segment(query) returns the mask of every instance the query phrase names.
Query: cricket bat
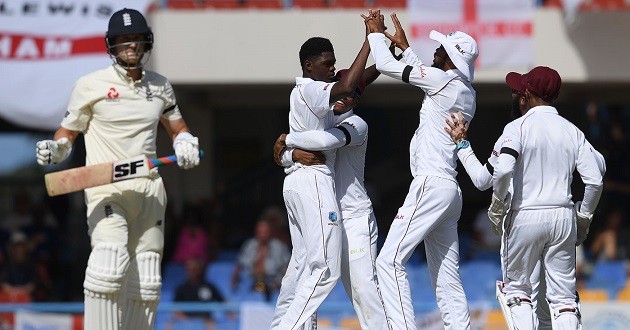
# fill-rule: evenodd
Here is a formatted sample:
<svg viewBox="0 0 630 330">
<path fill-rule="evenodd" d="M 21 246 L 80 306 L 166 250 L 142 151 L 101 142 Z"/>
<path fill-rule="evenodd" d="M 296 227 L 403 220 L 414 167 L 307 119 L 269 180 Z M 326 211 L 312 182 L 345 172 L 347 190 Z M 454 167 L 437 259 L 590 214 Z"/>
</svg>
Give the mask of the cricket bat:
<svg viewBox="0 0 630 330">
<path fill-rule="evenodd" d="M 147 158 L 142 155 L 124 160 L 74 168 L 46 174 L 45 179 L 46 189 L 49 196 L 56 196 L 78 191 L 88 188 L 112 183 L 129 179 L 149 176 L 150 169 L 161 166 L 174 164 L 178 163 L 175 155 L 157 158 Z M 205 154 L 200 150 L 200 158 Z"/>
</svg>

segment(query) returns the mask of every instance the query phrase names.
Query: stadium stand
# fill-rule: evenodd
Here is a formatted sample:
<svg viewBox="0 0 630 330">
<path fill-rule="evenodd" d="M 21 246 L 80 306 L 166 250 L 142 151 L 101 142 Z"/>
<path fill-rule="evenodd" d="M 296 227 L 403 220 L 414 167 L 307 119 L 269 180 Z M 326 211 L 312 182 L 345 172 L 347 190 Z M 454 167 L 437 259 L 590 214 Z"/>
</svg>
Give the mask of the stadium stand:
<svg viewBox="0 0 630 330">
<path fill-rule="evenodd" d="M 586 289 L 595 289 L 606 290 L 610 298 L 614 298 L 620 290 L 626 287 L 627 276 L 626 271 L 626 267 L 622 261 L 602 261 L 595 263 L 593 271 L 590 277 L 586 280 Z"/>
<path fill-rule="evenodd" d="M 609 299 L 609 294 L 607 290 L 601 289 L 583 289 L 579 291 L 580 300 L 583 302 L 599 302 L 608 301 Z"/>
<path fill-rule="evenodd" d="M 467 298 L 470 302 L 483 301 L 493 301 L 495 297 L 495 286 L 496 280 L 502 280 L 501 265 L 493 261 L 485 260 L 472 260 L 460 265 L 460 275 Z"/>
</svg>

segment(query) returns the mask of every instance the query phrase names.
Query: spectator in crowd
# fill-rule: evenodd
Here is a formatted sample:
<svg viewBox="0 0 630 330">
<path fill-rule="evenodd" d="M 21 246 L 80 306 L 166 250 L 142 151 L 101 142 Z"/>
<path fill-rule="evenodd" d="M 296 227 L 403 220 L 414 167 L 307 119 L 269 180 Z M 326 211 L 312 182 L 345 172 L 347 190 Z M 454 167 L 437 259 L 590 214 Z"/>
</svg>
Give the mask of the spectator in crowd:
<svg viewBox="0 0 630 330">
<path fill-rule="evenodd" d="M 184 263 L 188 260 L 194 258 L 200 260 L 203 264 L 207 264 L 209 260 L 208 254 L 209 248 L 209 241 L 207 232 L 201 224 L 203 219 L 203 213 L 200 207 L 187 207 L 184 213 L 184 224 L 180 231 L 176 241 L 174 254 L 171 261 L 177 263 Z"/>
<path fill-rule="evenodd" d="M 620 243 L 625 241 L 624 232 L 622 229 L 623 215 L 623 211 L 621 207 L 615 207 L 608 213 L 606 221 L 606 227 L 595 235 L 590 250 L 592 258 L 596 261 L 604 261 L 625 259 L 626 255 L 626 252 Z"/>
<path fill-rule="evenodd" d="M 205 274 L 206 264 L 197 258 L 190 258 L 185 261 L 186 273 L 187 277 L 185 282 L 181 283 L 176 289 L 174 301 L 179 302 L 224 302 L 225 299 L 215 285 L 205 280 Z M 213 328 L 214 320 L 212 313 L 194 312 L 175 312 L 174 315 L 177 319 L 184 319 L 199 318 L 204 320 L 209 328 Z"/>
<path fill-rule="evenodd" d="M 290 240 L 289 229 L 287 223 L 287 219 L 283 209 L 277 206 L 273 205 L 267 207 L 262 213 L 261 218 L 267 219 L 272 227 L 272 236 L 277 239 L 288 245 L 290 244 Z"/>
<path fill-rule="evenodd" d="M 30 257 L 30 253 L 27 236 L 22 231 L 14 231 L 11 235 L 8 248 L 8 260 L 6 265 L 0 274 L 0 283 L 2 294 L 2 300 L 10 302 L 26 302 L 32 300 L 32 295 L 36 287 L 36 271 Z"/>
<path fill-rule="evenodd" d="M 253 290 L 265 293 L 267 300 L 270 300 L 270 294 L 278 290 L 280 285 L 291 255 L 287 245 L 273 236 L 273 226 L 269 220 L 263 217 L 257 223 L 255 230 L 255 237 L 248 239 L 243 245 L 237 259 L 237 263 L 233 271 L 231 283 L 233 290 L 240 284 L 241 272 L 244 269 L 247 273 L 254 281 Z"/>
</svg>

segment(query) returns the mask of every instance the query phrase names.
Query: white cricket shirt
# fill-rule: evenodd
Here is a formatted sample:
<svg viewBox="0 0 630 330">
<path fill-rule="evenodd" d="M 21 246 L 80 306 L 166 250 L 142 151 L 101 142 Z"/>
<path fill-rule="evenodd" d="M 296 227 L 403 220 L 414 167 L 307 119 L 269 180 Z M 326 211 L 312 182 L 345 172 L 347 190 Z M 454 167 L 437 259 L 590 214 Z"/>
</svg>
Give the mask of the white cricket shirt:
<svg viewBox="0 0 630 330">
<path fill-rule="evenodd" d="M 79 79 L 74 86 L 65 117 L 60 125 L 68 130 L 82 131 L 85 137 L 86 157 L 86 165 L 95 164 L 119 160 L 141 155 L 156 157 L 156 140 L 158 123 L 162 117 L 172 121 L 181 118 L 172 87 L 166 78 L 152 71 L 143 71 L 142 79 L 135 81 L 126 74 L 126 70 L 118 65 L 113 65 L 108 68 L 93 72 Z"/>
<path fill-rule="evenodd" d="M 410 166 L 412 176 L 431 175 L 455 180 L 457 174 L 456 167 L 457 163 L 456 146 L 448 133 L 443 130 L 445 118 L 449 118 L 451 113 L 462 111 L 465 120 L 471 122 L 476 109 L 476 93 L 471 84 L 461 72 L 455 69 L 446 71 L 428 66 L 421 62 L 411 48 L 406 49 L 403 55 L 404 63 L 395 60 L 388 47 L 388 39 L 382 33 L 369 33 L 368 38 L 377 68 L 380 72 L 395 79 L 402 80 L 422 89 L 425 94 L 419 114 L 419 125 L 412 139 L 410 146 Z"/>
<path fill-rule="evenodd" d="M 316 81 L 309 78 L 296 77 L 296 85 L 290 95 L 290 102 L 289 123 L 290 133 L 314 130 L 323 131 L 334 126 L 335 122 L 332 103 L 330 103 L 330 92 L 334 83 L 329 83 L 321 81 Z M 309 167 L 328 175 L 334 175 L 335 151 L 324 150 L 326 161 L 326 165 L 314 165 Z M 304 165 L 296 164 L 284 170 L 287 174 Z"/>
<path fill-rule="evenodd" d="M 372 210 L 372 204 L 364 185 L 364 173 L 368 134 L 368 124 L 351 110 L 339 116 L 336 116 L 337 126 L 325 131 L 311 131 L 288 134 L 286 138 L 287 147 L 293 148 L 297 147 L 302 149 L 315 151 L 332 150 L 336 149 L 335 176 L 335 182 L 336 194 L 340 201 L 340 208 L 343 218 L 354 218 L 370 214 Z"/>
<path fill-rule="evenodd" d="M 514 189 L 511 208 L 515 210 L 524 209 L 535 209 L 559 207 L 573 206 L 571 190 L 572 174 L 577 169 L 585 185 L 585 191 L 581 212 L 591 214 L 597 205 L 603 188 L 603 180 L 595 151 L 586 140 L 583 133 L 573 124 L 559 115 L 556 109 L 550 106 L 538 106 L 531 109 L 523 116 L 511 122 L 505 127 L 498 162 L 494 169 L 493 184 L 495 194 L 501 199 L 505 198 L 511 179 Z"/>
</svg>

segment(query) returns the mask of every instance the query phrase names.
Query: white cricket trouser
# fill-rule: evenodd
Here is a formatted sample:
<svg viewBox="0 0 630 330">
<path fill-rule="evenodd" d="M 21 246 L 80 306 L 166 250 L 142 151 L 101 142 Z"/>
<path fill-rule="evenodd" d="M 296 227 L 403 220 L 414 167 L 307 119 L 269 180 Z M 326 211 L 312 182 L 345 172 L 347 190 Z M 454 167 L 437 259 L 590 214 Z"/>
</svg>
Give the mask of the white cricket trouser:
<svg viewBox="0 0 630 330">
<path fill-rule="evenodd" d="M 377 259 L 377 274 L 388 317 L 394 330 L 417 330 L 409 285 L 404 266 L 418 244 L 424 240 L 431 280 L 436 294 L 437 303 L 446 329 L 463 330 L 470 328 L 470 318 L 468 304 L 459 274 L 459 245 L 457 231 L 457 224 L 462 208 L 462 196 L 457 181 L 433 176 L 419 176 L 414 178 L 407 196 L 391 226 L 385 242 Z"/>
<path fill-rule="evenodd" d="M 343 218 L 343 226 L 341 276 L 345 290 L 353 305 L 362 329 L 389 330 L 380 290 L 378 286 L 375 264 L 377 253 L 377 245 L 378 231 L 375 217 L 373 212 L 367 215 L 354 218 Z"/>
<path fill-rule="evenodd" d="M 150 251 L 162 254 L 164 243 L 164 220 L 167 198 L 162 179 L 158 177 L 154 179 L 142 178 L 128 180 L 86 190 L 87 213 L 88 219 L 88 234 L 90 235 L 92 248 L 99 243 L 118 243 L 126 245 L 132 258 L 140 252 Z"/>
<path fill-rule="evenodd" d="M 513 297 L 531 299 L 532 293 L 532 287 L 531 278 L 538 262 L 542 259 L 546 283 L 546 296 L 552 308 L 557 312 L 565 308 L 577 308 L 575 289 L 575 258 L 576 224 L 575 215 L 573 209 L 569 207 L 562 207 L 534 210 L 521 210 L 511 211 L 506 218 L 502 247 L 503 279 L 505 283 L 504 291 L 508 300 Z M 517 328 L 522 329 L 533 329 L 535 322 L 532 309 L 511 309 Z M 577 329 L 578 324 L 576 315 L 569 313 L 565 313 L 555 321 L 561 329 Z"/>
<path fill-rule="evenodd" d="M 85 307 L 84 328 L 96 330 L 111 330 L 123 328 L 144 329 L 153 328 L 158 303 L 160 298 L 161 278 L 159 265 L 164 244 L 164 218 L 167 199 L 162 179 L 158 177 L 133 179 L 86 190 L 88 226 L 92 249 L 84 283 L 85 293 Z M 121 280 L 125 283 L 122 290 L 117 289 Z M 118 265 L 120 269 L 113 273 L 112 265 Z M 123 262 L 129 267 L 122 268 Z M 125 255 L 131 260 L 123 260 Z"/>
<path fill-rule="evenodd" d="M 534 310 L 535 316 L 534 320 L 536 329 L 541 330 L 552 330 L 551 317 L 548 303 L 546 297 L 546 286 L 545 271 L 543 263 L 541 259 L 539 259 L 530 278 L 530 282 L 532 286 L 532 305 Z"/>
<path fill-rule="evenodd" d="M 303 280 L 309 276 L 310 272 L 306 272 L 307 267 L 306 260 L 306 252 L 303 244 L 297 244 L 295 241 L 301 239 L 298 228 L 294 226 L 290 226 L 293 250 L 285 275 L 282 280 L 281 287 L 277 300 L 273 318 L 270 329 L 277 328 L 295 296 L 295 290 Z M 303 326 L 295 329 L 304 330 L 317 329 L 316 325 L 317 319 L 317 315 L 313 314 L 312 319 L 307 321 Z"/>
<path fill-rule="evenodd" d="M 286 297 L 286 290 L 296 290 L 293 299 L 288 305 L 277 327 L 272 326 L 272 329 L 292 330 L 301 327 L 315 312 L 337 283 L 340 277 L 341 249 L 341 219 L 337 200 L 335 194 L 333 178 L 318 171 L 307 168 L 302 168 L 286 176 L 283 189 L 283 193 L 289 221 L 294 253 L 296 249 L 304 251 L 304 260 L 300 260 L 293 255 L 285 278 L 298 278 L 297 286 L 292 288 L 281 287 L 279 297 Z M 299 262 L 309 265 L 304 270 L 304 281 L 297 276 L 288 272 L 299 272 L 300 267 Z M 277 305 L 284 305 L 282 301 Z M 292 263 L 298 263 L 297 267 Z"/>
</svg>

